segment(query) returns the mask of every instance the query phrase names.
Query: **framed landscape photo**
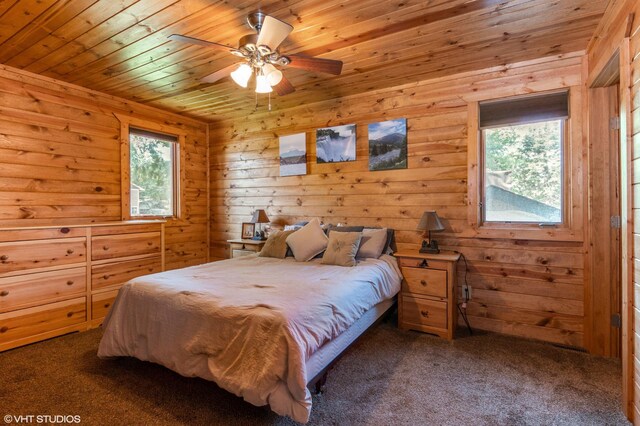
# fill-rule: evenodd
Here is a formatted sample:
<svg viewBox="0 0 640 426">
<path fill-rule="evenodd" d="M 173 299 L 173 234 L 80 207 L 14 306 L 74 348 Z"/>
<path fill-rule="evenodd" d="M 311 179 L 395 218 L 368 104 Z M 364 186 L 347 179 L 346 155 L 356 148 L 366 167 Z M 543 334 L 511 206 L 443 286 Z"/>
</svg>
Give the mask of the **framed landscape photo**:
<svg viewBox="0 0 640 426">
<path fill-rule="evenodd" d="M 317 163 L 347 162 L 356 160 L 356 124 L 348 125 L 325 128 L 316 129 L 316 149 Z"/>
<path fill-rule="evenodd" d="M 242 223 L 242 239 L 249 239 L 253 238 L 255 230 L 255 224 L 253 223 Z"/>
<path fill-rule="evenodd" d="M 407 136 L 406 119 L 403 118 L 376 123 L 369 124 L 368 128 L 369 150 L 369 171 L 375 171 L 384 170 L 403 169 L 407 169 Z"/>
<path fill-rule="evenodd" d="M 280 176 L 307 175 L 306 152 L 306 132 L 292 135 L 282 136 L 279 139 L 280 167 Z"/>
</svg>

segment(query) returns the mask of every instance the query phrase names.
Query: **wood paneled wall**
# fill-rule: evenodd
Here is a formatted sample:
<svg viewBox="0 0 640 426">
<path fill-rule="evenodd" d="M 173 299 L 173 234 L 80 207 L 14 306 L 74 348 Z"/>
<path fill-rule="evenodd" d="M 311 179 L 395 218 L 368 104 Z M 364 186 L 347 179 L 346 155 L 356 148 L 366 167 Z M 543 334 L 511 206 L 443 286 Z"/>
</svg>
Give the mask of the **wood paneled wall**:
<svg viewBox="0 0 640 426">
<path fill-rule="evenodd" d="M 622 327 L 623 408 L 628 418 L 636 425 L 640 424 L 640 361 L 638 357 L 640 350 L 640 0 L 611 0 L 597 30 L 588 48 L 589 72 L 587 83 L 596 85 L 602 81 L 601 76 L 611 74 L 614 67 L 618 67 L 619 85 L 621 173 L 622 253 Z M 617 56 L 617 65 L 610 62 Z"/>
<path fill-rule="evenodd" d="M 422 237 L 415 229 L 423 210 L 434 209 L 446 220 L 447 230 L 437 238 L 444 248 L 462 251 L 468 261 L 468 280 L 473 289 L 473 298 L 468 308 L 472 327 L 580 347 L 584 341 L 584 274 L 585 252 L 581 235 L 569 241 L 476 238 L 467 218 L 467 137 L 468 103 L 478 99 L 508 96 L 569 87 L 579 107 L 571 113 L 581 128 L 584 55 L 576 53 L 466 73 L 268 113 L 259 111 L 246 117 L 240 112 L 228 121 L 215 123 L 210 128 L 211 223 L 211 258 L 228 257 L 225 240 L 239 237 L 241 223 L 249 220 L 254 209 L 265 207 L 271 220 L 280 225 L 316 216 L 325 222 L 396 228 L 399 249 L 417 250 Z M 368 167 L 367 123 L 404 117 L 408 119 L 409 169 L 369 172 Z M 315 156 L 315 129 L 319 127 L 357 123 L 357 162 L 317 164 Z M 279 177 L 278 154 L 278 135 L 307 132 L 308 176 Z M 585 149 L 586 140 L 579 131 L 574 147 Z M 464 267 L 461 262 L 458 281 L 464 280 Z M 583 182 L 577 182 L 576 188 L 584 189 Z"/>
<path fill-rule="evenodd" d="M 0 66 L 0 226 L 100 222 L 121 220 L 119 123 L 114 113 L 162 123 L 183 129 L 187 132 L 185 152 L 186 178 L 184 183 L 185 201 L 184 219 L 178 222 L 168 222 L 166 229 L 166 261 L 168 269 L 205 262 L 207 258 L 207 126 L 197 121 L 6 66 Z"/>
</svg>

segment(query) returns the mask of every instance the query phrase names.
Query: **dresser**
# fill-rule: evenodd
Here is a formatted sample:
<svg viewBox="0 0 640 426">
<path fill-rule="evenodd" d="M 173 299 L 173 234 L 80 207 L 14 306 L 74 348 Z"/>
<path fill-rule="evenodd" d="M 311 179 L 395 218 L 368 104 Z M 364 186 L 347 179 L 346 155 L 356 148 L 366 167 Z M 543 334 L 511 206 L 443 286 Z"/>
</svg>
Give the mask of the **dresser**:
<svg viewBox="0 0 640 426">
<path fill-rule="evenodd" d="M 457 264 L 460 254 L 444 251 L 438 254 L 424 254 L 416 252 L 400 252 L 395 254 L 403 275 L 402 287 L 399 297 L 399 316 L 398 323 L 400 328 L 406 330 L 415 330 L 434 334 L 450 340 L 454 338 L 454 334 L 457 323 L 457 285 L 456 272 Z"/>
<path fill-rule="evenodd" d="M 235 258 L 252 254 L 256 253 L 261 251 L 266 241 L 266 240 L 239 239 L 238 239 L 226 240 L 229 245 L 229 254 L 230 258 Z"/>
<path fill-rule="evenodd" d="M 164 270 L 164 221 L 135 221 L 130 222 L 112 222 L 103 224 L 37 227 L 0 228 L 0 351 L 75 331 L 81 331 L 100 325 L 112 304 L 120 287 L 131 278 Z"/>
</svg>

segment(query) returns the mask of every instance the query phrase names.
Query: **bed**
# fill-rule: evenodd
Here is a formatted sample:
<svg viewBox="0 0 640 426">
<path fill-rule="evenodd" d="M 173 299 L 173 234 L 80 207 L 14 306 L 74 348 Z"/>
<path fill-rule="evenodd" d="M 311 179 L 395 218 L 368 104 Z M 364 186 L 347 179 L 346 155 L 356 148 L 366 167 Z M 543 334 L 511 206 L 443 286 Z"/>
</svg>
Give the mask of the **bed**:
<svg viewBox="0 0 640 426">
<path fill-rule="evenodd" d="M 384 254 L 378 259 L 365 259 L 352 268 L 320 264 L 320 259 L 307 262 L 296 262 L 293 258 L 277 259 L 251 255 L 137 278 L 124 285 L 103 325 L 104 332 L 97 355 L 103 358 L 128 356 L 160 364 L 184 376 L 204 378 L 258 406 L 267 405 L 275 412 L 303 423 L 308 421 L 311 410 L 311 395 L 307 385 L 318 379 L 337 356 L 391 307 L 400 287 L 401 276 L 395 258 Z"/>
</svg>

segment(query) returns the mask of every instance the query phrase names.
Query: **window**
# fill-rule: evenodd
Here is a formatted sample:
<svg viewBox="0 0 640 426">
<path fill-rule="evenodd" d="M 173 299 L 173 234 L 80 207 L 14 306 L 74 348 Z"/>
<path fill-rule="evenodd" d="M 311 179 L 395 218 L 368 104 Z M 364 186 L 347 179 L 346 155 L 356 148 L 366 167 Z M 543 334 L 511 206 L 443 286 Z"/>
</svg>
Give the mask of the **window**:
<svg viewBox="0 0 640 426">
<path fill-rule="evenodd" d="M 178 210 L 177 201 L 178 178 L 178 137 L 130 127 L 129 132 L 130 186 L 130 216 L 135 217 L 175 217 Z"/>
<path fill-rule="evenodd" d="M 564 92 L 513 99 L 480 103 L 480 146 L 481 178 L 480 221 L 489 225 L 493 223 L 514 224 L 557 225 L 565 223 L 565 201 L 566 185 L 564 161 L 566 121 L 568 117 L 568 92 Z"/>
</svg>

